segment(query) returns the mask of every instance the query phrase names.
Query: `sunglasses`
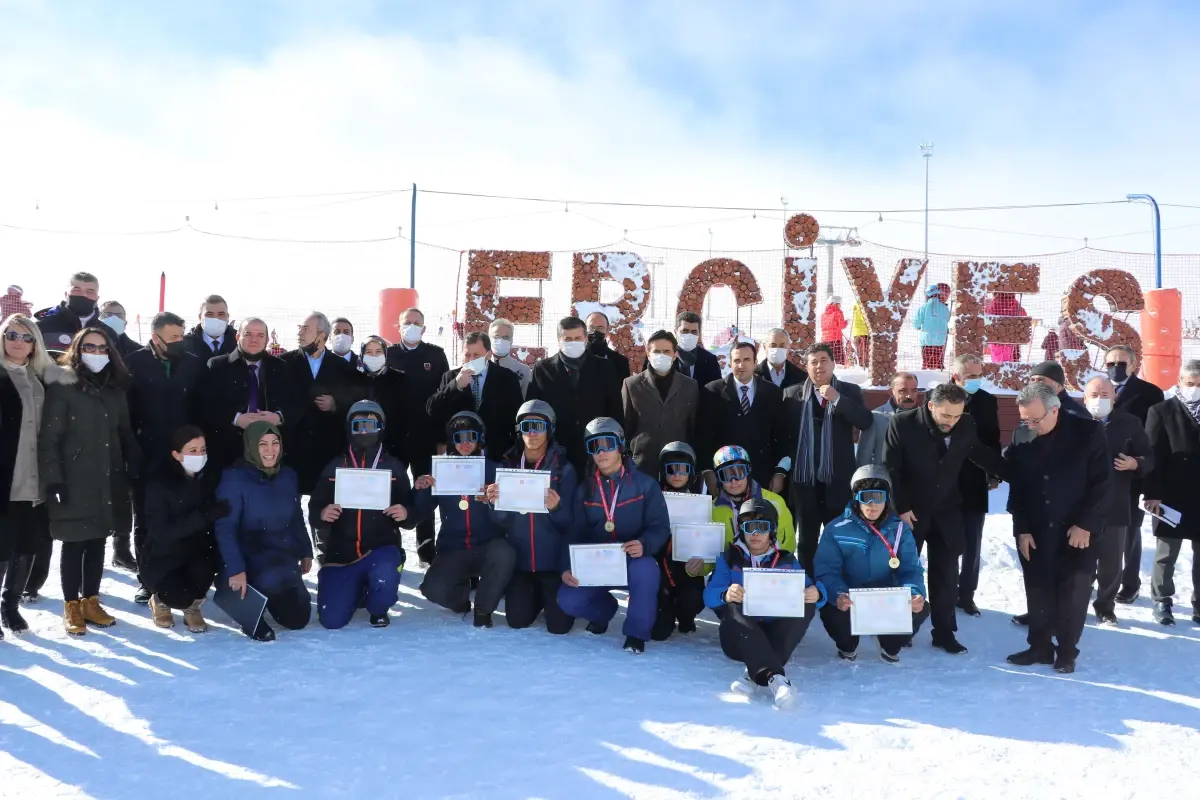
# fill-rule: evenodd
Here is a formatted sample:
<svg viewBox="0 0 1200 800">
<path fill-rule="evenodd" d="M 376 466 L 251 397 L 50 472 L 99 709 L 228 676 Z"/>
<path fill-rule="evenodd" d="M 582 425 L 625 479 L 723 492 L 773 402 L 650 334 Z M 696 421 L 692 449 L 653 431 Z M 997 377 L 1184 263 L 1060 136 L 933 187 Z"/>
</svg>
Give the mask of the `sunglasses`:
<svg viewBox="0 0 1200 800">
<path fill-rule="evenodd" d="M 664 465 L 664 471 L 667 476 L 689 476 L 693 473 L 692 464 L 685 462 L 672 462 Z"/>
<path fill-rule="evenodd" d="M 10 330 L 10 331 L 5 332 L 4 338 L 8 341 L 13 342 L 20 341 L 28 344 L 32 344 L 35 342 L 35 338 L 32 334 L 15 331 Z"/>
<path fill-rule="evenodd" d="M 731 464 L 717 469 L 716 473 L 719 480 L 724 483 L 746 479 L 749 475 L 750 470 L 747 464 Z"/>
<path fill-rule="evenodd" d="M 776 525 L 768 520 L 748 520 L 740 523 L 740 528 L 743 534 L 748 535 L 769 535 L 773 533 Z"/>
<path fill-rule="evenodd" d="M 1119 365 L 1123 365 L 1128 366 L 1128 362 L 1123 361 L 1119 361 L 1113 362 L 1114 361 L 1109 361 L 1105 363 L 1105 368 L 1111 368 L 1115 367 Z"/>
<path fill-rule="evenodd" d="M 886 490 L 873 489 L 871 490 L 861 490 L 855 494 L 855 499 L 857 503 L 870 505 L 881 505 L 886 503 L 888 494 Z"/>
<path fill-rule="evenodd" d="M 477 443 L 480 437 L 478 432 L 474 430 L 461 430 L 453 433 L 452 438 L 454 444 L 469 443 Z"/>
<path fill-rule="evenodd" d="M 380 431 L 381 427 L 376 419 L 371 418 L 353 419 L 350 426 L 352 433 L 376 433 Z"/>
<path fill-rule="evenodd" d="M 86 343 L 81 345 L 79 349 L 82 353 L 93 354 L 105 354 L 109 353 L 109 347 L 103 344 L 99 345 Z"/>
<path fill-rule="evenodd" d="M 541 434 L 546 432 L 548 428 L 546 421 L 539 419 L 527 419 L 519 422 L 518 427 L 521 434 Z"/>
<path fill-rule="evenodd" d="M 594 455 L 611 452 L 618 450 L 620 446 L 620 442 L 617 437 L 610 435 L 603 435 L 591 438 L 586 441 L 586 450 L 589 455 Z"/>
</svg>

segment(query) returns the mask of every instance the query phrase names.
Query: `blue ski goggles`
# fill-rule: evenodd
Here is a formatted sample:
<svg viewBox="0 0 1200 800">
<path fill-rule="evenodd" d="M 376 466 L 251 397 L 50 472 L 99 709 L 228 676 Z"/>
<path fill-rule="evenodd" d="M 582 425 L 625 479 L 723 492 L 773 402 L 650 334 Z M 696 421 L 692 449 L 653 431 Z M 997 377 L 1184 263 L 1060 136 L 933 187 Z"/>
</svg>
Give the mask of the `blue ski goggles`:
<svg viewBox="0 0 1200 800">
<path fill-rule="evenodd" d="M 381 426 L 376 418 L 370 417 L 362 417 L 351 420 L 350 425 L 350 431 L 354 434 L 364 434 L 377 433 L 381 430 Z"/>
<path fill-rule="evenodd" d="M 747 479 L 750 473 L 750 466 L 744 463 L 733 463 L 721 467 L 716 470 L 717 477 L 720 482 L 725 483 Z"/>
<path fill-rule="evenodd" d="M 877 489 L 861 490 L 855 494 L 855 501 L 861 504 L 874 505 L 881 505 L 886 503 L 888 495 L 887 490 Z"/>
<path fill-rule="evenodd" d="M 620 441 L 616 436 L 610 435 L 600 435 L 588 439 L 585 444 L 587 453 L 594 456 L 594 455 L 616 451 L 620 448 Z"/>
<path fill-rule="evenodd" d="M 536 418 L 530 418 L 519 421 L 518 426 L 519 432 L 523 434 L 539 434 L 546 433 L 548 429 L 548 425 L 545 420 Z"/>
<path fill-rule="evenodd" d="M 452 440 L 454 444 L 471 443 L 477 443 L 480 438 L 479 432 L 472 430 L 460 430 L 454 432 L 452 436 Z"/>
<path fill-rule="evenodd" d="M 668 462 L 663 467 L 664 473 L 668 476 L 689 476 L 693 474 L 693 469 L 691 464 L 687 462 Z"/>
<path fill-rule="evenodd" d="M 775 533 L 775 524 L 768 520 L 748 520 L 740 523 L 741 532 L 745 535 L 769 535 Z"/>
</svg>

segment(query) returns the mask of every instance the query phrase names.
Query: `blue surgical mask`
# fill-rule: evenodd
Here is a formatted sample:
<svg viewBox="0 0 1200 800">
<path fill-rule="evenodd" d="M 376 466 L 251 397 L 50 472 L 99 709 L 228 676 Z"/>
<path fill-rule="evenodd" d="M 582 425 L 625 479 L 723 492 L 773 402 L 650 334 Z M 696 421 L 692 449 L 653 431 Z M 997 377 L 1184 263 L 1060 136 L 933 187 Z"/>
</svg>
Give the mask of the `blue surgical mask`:
<svg viewBox="0 0 1200 800">
<path fill-rule="evenodd" d="M 973 394 L 981 388 L 982 382 L 982 378 L 969 378 L 964 381 L 964 387 L 963 387 L 968 394 Z"/>
</svg>

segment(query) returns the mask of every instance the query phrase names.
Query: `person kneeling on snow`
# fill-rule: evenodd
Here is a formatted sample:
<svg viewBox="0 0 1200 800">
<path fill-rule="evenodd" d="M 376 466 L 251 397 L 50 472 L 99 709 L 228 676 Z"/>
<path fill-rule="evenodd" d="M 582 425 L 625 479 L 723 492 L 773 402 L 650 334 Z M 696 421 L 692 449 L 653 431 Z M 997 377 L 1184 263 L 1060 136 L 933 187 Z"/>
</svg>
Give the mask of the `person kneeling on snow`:
<svg viewBox="0 0 1200 800">
<path fill-rule="evenodd" d="M 415 524 L 431 518 L 435 509 L 440 512 L 441 524 L 436 541 L 436 559 L 425 574 L 420 590 L 427 599 L 462 616 L 473 611 L 470 596 L 472 578 L 478 578 L 474 608 L 474 627 L 493 627 L 493 615 L 510 581 L 516 562 L 515 552 L 505 537 L 505 530 L 496 522 L 484 496 L 433 496 L 434 477 L 426 475 L 416 480 Z M 482 419 L 474 412 L 462 411 L 452 416 L 446 425 L 447 457 L 485 457 L 486 430 Z M 485 486 L 495 482 L 495 463 L 489 459 L 485 463 Z"/>
<path fill-rule="evenodd" d="M 891 483 L 886 469 L 875 464 L 860 467 L 853 475 L 851 485 L 853 496 L 840 520 L 828 526 L 820 539 L 814 563 L 817 579 L 836 600 L 823 607 L 821 615 L 826 630 L 837 646 L 839 657 L 850 662 L 856 659 L 859 637 L 852 635 L 850 589 L 908 587 L 912 595 L 912 633 L 878 636 L 881 658 L 888 663 L 898 663 L 900 648 L 910 645 L 912 638 L 929 614 L 924 598 L 925 591 L 922 568 L 913 532 L 895 513 L 890 501 Z"/>
<path fill-rule="evenodd" d="M 675 561 L 672 556 L 672 539 L 668 537 L 666 545 L 655 557 L 660 569 L 660 584 L 657 617 L 650 637 L 656 641 L 665 641 L 677 628 L 682 635 L 696 632 L 695 618 L 704 608 L 704 576 L 710 569 L 703 559 L 693 558 L 686 562 Z M 696 456 L 693 447 L 677 440 L 666 445 L 659 455 L 659 480 L 662 491 L 704 495 L 708 490 L 696 467 Z"/>
<path fill-rule="evenodd" d="M 801 570 L 801 566 L 792 553 L 777 546 L 778 516 L 774 505 L 762 498 L 750 498 L 741 505 L 737 515 L 738 535 L 717 561 L 714 573 L 704 592 L 705 603 L 720 617 L 719 638 L 723 652 L 732 660 L 744 662 L 745 672 L 730 688 L 736 693 L 750 695 L 760 687 L 766 687 L 772 692 L 776 707 L 785 708 L 794 704 L 795 694 L 784 667 L 806 632 L 818 609 L 826 604 L 825 588 L 805 575 L 804 616 L 778 618 L 750 617 L 744 613 L 744 570 L 748 568 Z"/>
<path fill-rule="evenodd" d="M 717 522 L 722 522 L 726 525 L 725 538 L 727 546 L 733 543 L 738 533 L 736 526 L 736 515 L 745 501 L 753 499 L 766 500 L 776 510 L 779 547 L 789 552 L 795 552 L 796 534 L 793 518 L 783 498 L 779 495 L 763 488 L 751 478 L 752 465 L 748 451 L 739 446 L 723 446 L 714 454 L 713 465 L 718 481 L 719 491 L 714 501 L 713 519 Z"/>
<path fill-rule="evenodd" d="M 387 422 L 382 406 L 372 401 L 359 401 L 351 407 L 347 416 L 348 447 L 346 453 L 332 460 L 321 474 L 310 502 L 311 525 L 321 568 L 318 573 L 318 620 L 326 629 L 338 629 L 347 625 L 358 608 L 366 606 L 372 627 L 388 627 L 388 610 L 398 601 L 398 589 L 405 556 L 401 544 L 400 527 L 411 528 L 408 509 L 411 504 L 406 465 L 385 452 L 383 443 Z M 384 511 L 343 508 L 334 502 L 337 472 L 341 469 L 367 469 L 387 471 L 391 474 L 390 506 Z"/>
<path fill-rule="evenodd" d="M 585 448 L 591 459 L 586 475 L 577 491 L 575 544 L 599 544 L 622 543 L 627 561 L 628 608 L 623 630 L 626 637 L 623 649 L 634 654 L 643 653 L 656 619 L 660 576 L 654 555 L 665 547 L 670 535 L 669 517 L 661 489 L 653 478 L 637 470 L 627 457 L 623 427 L 609 416 L 595 419 L 584 428 Z M 569 568 L 567 559 L 559 596 L 560 605 L 566 613 L 589 620 L 586 630 L 594 635 L 604 634 L 619 607 L 609 587 L 581 587 Z"/>
</svg>

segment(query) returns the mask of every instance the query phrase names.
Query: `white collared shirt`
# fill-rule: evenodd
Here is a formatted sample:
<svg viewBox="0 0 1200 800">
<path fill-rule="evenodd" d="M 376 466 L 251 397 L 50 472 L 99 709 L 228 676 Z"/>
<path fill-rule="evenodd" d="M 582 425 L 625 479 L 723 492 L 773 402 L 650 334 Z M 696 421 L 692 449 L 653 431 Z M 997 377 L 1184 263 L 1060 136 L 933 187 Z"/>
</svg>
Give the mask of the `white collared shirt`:
<svg viewBox="0 0 1200 800">
<path fill-rule="evenodd" d="M 739 405 L 743 396 L 742 392 L 743 386 L 749 390 L 746 394 L 750 406 L 754 406 L 755 392 L 756 385 L 752 376 L 748 384 L 741 384 L 735 376 L 734 378 L 734 385 L 736 392 Z"/>
</svg>

